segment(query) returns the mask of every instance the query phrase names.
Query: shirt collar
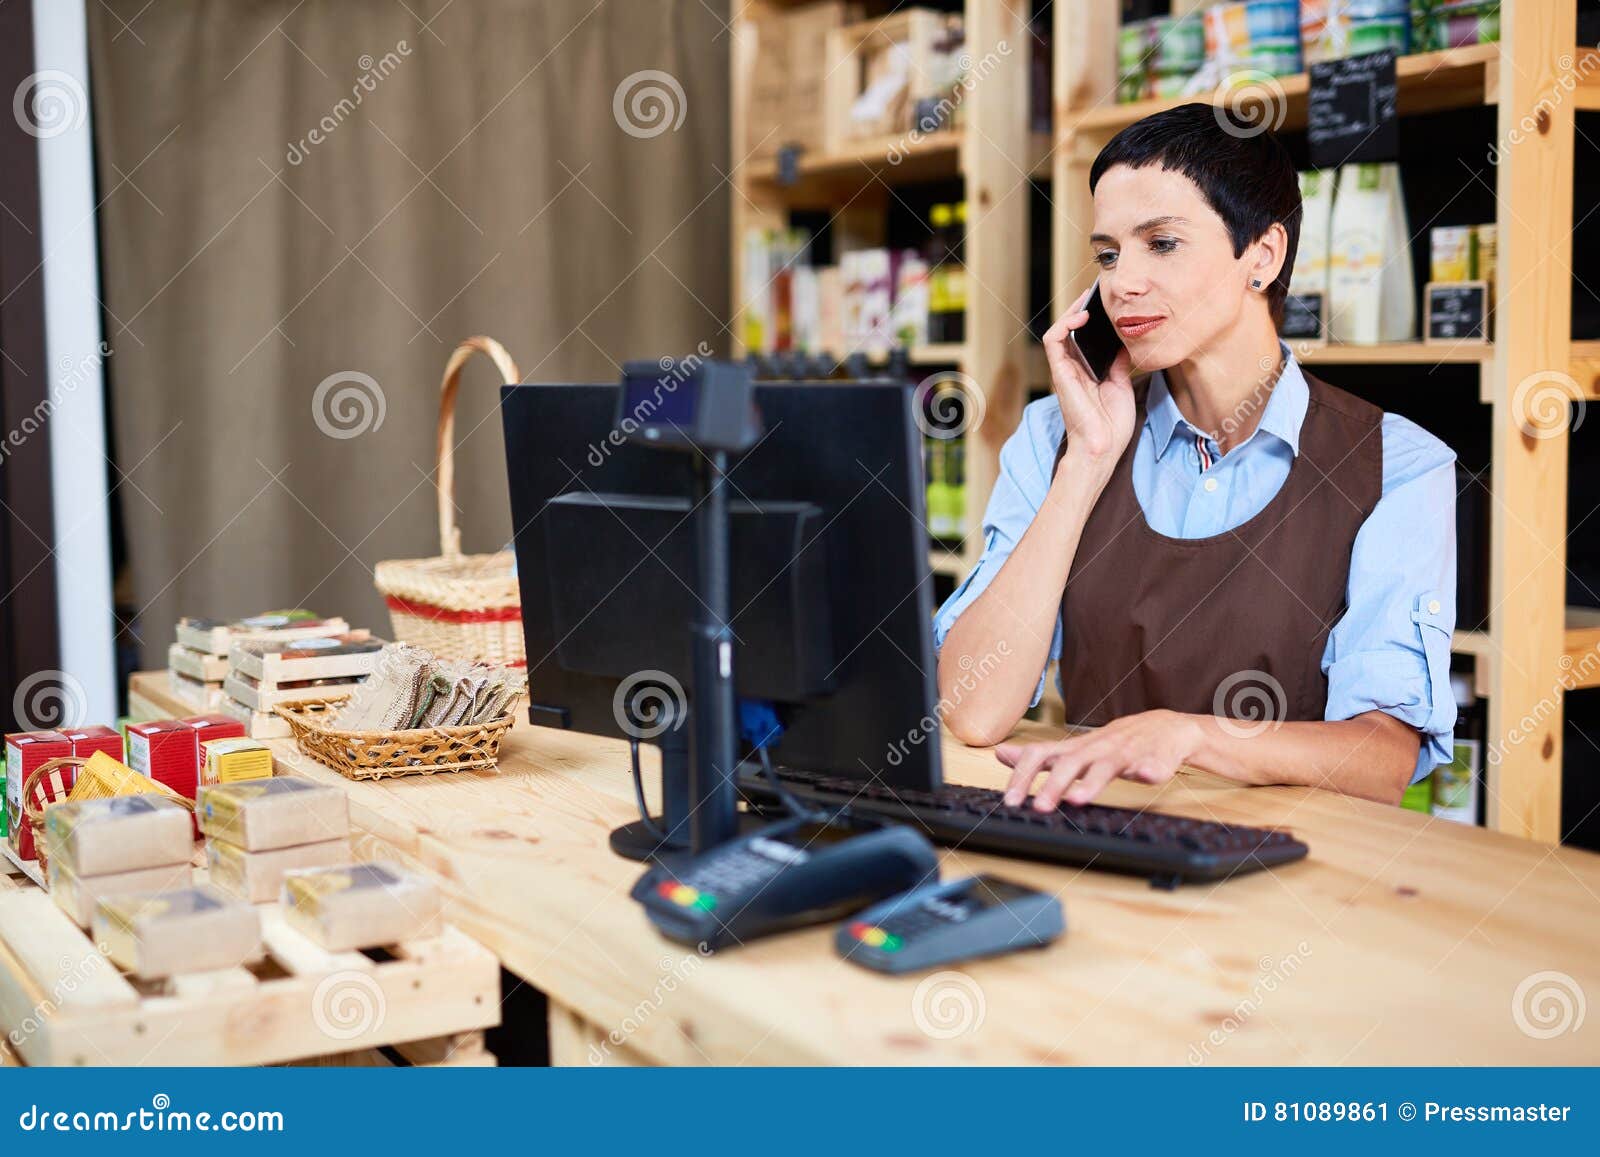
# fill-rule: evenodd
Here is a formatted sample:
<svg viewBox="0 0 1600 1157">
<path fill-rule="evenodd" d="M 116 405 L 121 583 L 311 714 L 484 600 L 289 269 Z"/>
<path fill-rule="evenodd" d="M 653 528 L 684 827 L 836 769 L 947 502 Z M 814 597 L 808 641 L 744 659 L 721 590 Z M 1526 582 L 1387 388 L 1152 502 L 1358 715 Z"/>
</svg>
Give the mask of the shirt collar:
<svg viewBox="0 0 1600 1157">
<path fill-rule="evenodd" d="M 1284 364 L 1276 384 L 1269 394 L 1257 430 L 1279 438 L 1298 456 L 1300 432 L 1309 402 L 1309 387 L 1297 362 L 1287 345 L 1280 341 L 1279 345 Z M 1156 457 L 1163 458 L 1180 424 L 1191 435 L 1200 432 L 1185 419 L 1167 387 L 1164 372 L 1157 370 L 1152 375 L 1146 405 L 1146 423 L 1153 437 Z"/>
</svg>

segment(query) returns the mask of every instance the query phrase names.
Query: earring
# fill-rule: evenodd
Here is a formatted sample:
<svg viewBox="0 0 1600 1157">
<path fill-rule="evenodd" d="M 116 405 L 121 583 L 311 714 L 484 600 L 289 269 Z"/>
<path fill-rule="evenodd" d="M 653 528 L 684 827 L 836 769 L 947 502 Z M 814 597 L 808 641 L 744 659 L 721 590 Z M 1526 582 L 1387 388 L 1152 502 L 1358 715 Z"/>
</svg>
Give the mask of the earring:
<svg viewBox="0 0 1600 1157">
<path fill-rule="evenodd" d="M 1262 282 L 1258 279 L 1254 279 L 1251 283 L 1253 289 L 1261 289 Z"/>
</svg>

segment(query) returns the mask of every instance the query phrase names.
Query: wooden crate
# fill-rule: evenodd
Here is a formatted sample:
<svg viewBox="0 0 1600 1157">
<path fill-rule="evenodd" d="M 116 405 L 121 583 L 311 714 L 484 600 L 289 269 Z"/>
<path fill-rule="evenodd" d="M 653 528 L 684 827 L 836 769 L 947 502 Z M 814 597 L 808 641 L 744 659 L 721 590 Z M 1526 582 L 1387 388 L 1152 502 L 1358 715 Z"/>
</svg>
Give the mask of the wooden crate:
<svg viewBox="0 0 1600 1157">
<path fill-rule="evenodd" d="M 826 117 L 825 139 L 830 150 L 852 140 L 869 139 L 911 131 L 916 101 L 933 93 L 932 63 L 933 47 L 944 31 L 943 15 L 928 9 L 908 9 L 879 19 L 855 23 L 828 33 L 828 70 L 824 100 Z M 850 115 L 852 105 L 872 81 L 891 48 L 899 43 L 909 45 L 908 80 L 906 89 L 883 116 L 869 121 L 855 121 Z"/>
<path fill-rule="evenodd" d="M 390 1063 L 386 1057 L 350 1058 L 385 1046 L 414 1063 L 492 1065 L 494 1059 L 483 1049 L 482 1030 L 500 1022 L 499 966 L 496 956 L 451 925 L 436 938 L 403 942 L 367 952 L 330 953 L 288 926 L 278 905 L 260 906 L 266 958 L 257 965 L 176 977 L 156 985 L 127 979 L 43 891 L 25 885 L 0 889 L 0 1027 L 14 1053 L 29 1065 L 256 1065 L 290 1063 Z"/>
</svg>

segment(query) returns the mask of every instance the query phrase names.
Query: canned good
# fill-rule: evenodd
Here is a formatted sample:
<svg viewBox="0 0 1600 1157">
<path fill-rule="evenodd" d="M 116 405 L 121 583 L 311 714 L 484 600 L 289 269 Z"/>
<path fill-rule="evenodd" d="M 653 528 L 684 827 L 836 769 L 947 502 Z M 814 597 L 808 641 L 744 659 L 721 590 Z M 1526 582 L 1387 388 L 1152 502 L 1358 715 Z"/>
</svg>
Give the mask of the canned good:
<svg viewBox="0 0 1600 1157">
<path fill-rule="evenodd" d="M 1261 41 L 1268 41 L 1285 37 L 1299 37 L 1300 0 L 1251 0 L 1246 7 L 1246 22 L 1252 46 Z"/>
<path fill-rule="evenodd" d="M 1500 0 L 1457 0 L 1442 5 L 1433 15 L 1438 29 L 1437 37 L 1444 47 L 1457 47 L 1474 44 L 1498 42 L 1500 35 Z"/>
<path fill-rule="evenodd" d="M 1205 44 L 1203 28 L 1200 22 L 1191 18 L 1158 17 L 1151 20 L 1149 34 L 1153 49 L 1150 62 L 1151 70 L 1166 74 L 1178 72 L 1191 73 L 1199 69 L 1204 62 Z"/>
<path fill-rule="evenodd" d="M 1358 20 L 1352 19 L 1349 29 L 1346 55 L 1355 56 L 1393 48 L 1398 55 L 1408 52 L 1410 27 L 1409 18 L 1385 18 Z"/>
<path fill-rule="evenodd" d="M 1118 48 L 1118 60 L 1121 72 L 1125 74 L 1143 70 L 1150 45 L 1150 20 L 1139 20 L 1122 25 L 1119 31 Z"/>
<path fill-rule="evenodd" d="M 1297 74 L 1302 68 L 1300 39 L 1296 36 L 1252 41 L 1251 48 L 1251 66 L 1255 69 L 1273 76 L 1285 76 Z"/>
<path fill-rule="evenodd" d="M 1148 79 L 1147 94 L 1152 97 L 1166 99 L 1181 96 L 1190 78 L 1193 74 L 1191 70 L 1181 72 L 1151 73 Z"/>
</svg>

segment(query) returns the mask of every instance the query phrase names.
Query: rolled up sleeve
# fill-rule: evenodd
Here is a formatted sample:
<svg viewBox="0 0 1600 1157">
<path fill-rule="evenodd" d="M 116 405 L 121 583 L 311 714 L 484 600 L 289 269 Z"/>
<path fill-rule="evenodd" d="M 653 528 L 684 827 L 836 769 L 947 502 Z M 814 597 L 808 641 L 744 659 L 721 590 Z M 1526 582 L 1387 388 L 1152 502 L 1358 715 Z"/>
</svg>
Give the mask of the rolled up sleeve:
<svg viewBox="0 0 1600 1157">
<path fill-rule="evenodd" d="M 997 575 L 1032 522 L 1047 493 L 1056 450 L 1063 432 L 1058 403 L 1051 397 L 1028 404 L 1020 424 L 1001 449 L 998 476 L 983 518 L 984 547 L 979 562 L 934 615 L 934 644 L 940 650 L 956 620 L 980 596 Z M 1049 661 L 1060 659 L 1061 627 L 1058 615 L 1049 652 Z M 1047 676 L 1042 668 L 1030 706 L 1037 705 L 1043 694 Z"/>
<path fill-rule="evenodd" d="M 1408 420 L 1391 414 L 1382 423 L 1384 475 L 1381 499 L 1358 533 L 1352 549 L 1346 612 L 1331 631 L 1322 666 L 1328 680 L 1327 721 L 1345 720 L 1375 709 L 1416 728 L 1423 738 L 1411 782 L 1419 782 L 1438 764 L 1451 760 L 1456 707 L 1450 683 L 1451 644 L 1456 615 L 1455 454 L 1443 443 Z"/>
</svg>

